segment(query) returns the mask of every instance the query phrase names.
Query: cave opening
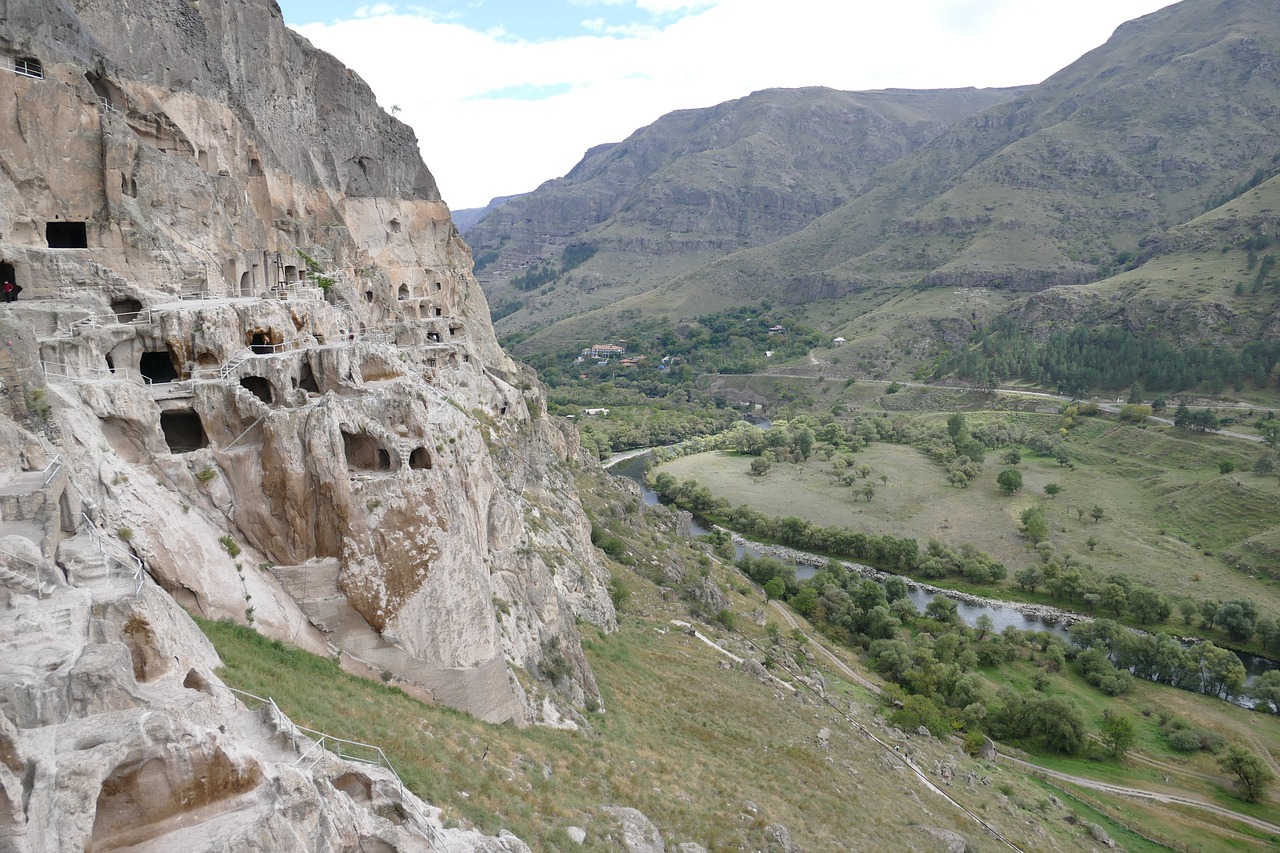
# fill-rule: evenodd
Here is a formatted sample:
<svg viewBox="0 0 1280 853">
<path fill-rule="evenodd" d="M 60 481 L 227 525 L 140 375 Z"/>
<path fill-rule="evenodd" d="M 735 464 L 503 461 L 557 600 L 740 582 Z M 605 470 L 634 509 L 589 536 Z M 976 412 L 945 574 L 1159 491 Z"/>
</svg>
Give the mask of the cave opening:
<svg viewBox="0 0 1280 853">
<path fill-rule="evenodd" d="M 142 304 L 138 299 L 125 297 L 111 301 L 111 309 L 119 322 L 124 323 L 131 322 L 136 319 L 138 315 L 142 310 Z"/>
<path fill-rule="evenodd" d="M 300 377 L 296 386 L 305 392 L 319 395 L 321 391 L 310 363 L 304 363 L 301 368 Z"/>
<path fill-rule="evenodd" d="M 398 288 L 397 296 L 398 300 L 404 300 L 410 298 L 410 290 L 407 284 L 403 283 Z"/>
<path fill-rule="evenodd" d="M 174 365 L 171 355 L 166 349 L 161 351 L 148 351 L 141 354 L 139 365 L 139 371 L 145 379 L 149 380 L 151 384 L 161 384 L 173 382 L 180 377 Z"/>
<path fill-rule="evenodd" d="M 425 447 L 418 447 L 411 452 L 409 460 L 410 469 L 421 470 L 429 470 L 433 468 L 433 463 L 431 455 Z"/>
<path fill-rule="evenodd" d="M 87 249 L 87 226 L 85 222 L 67 222 L 54 221 L 46 223 L 46 239 L 48 248 L 55 249 Z"/>
<path fill-rule="evenodd" d="M 255 376 L 245 376 L 240 379 L 240 385 L 251 393 L 264 403 L 268 405 L 273 405 L 273 393 L 271 384 L 266 378 Z"/>
<path fill-rule="evenodd" d="M 199 415 L 191 409 L 161 412 L 160 423 L 165 440 L 171 453 L 188 453 L 208 446 L 208 438 Z"/>
<path fill-rule="evenodd" d="M 259 331 L 260 332 L 253 332 L 250 337 L 249 346 L 253 353 L 262 355 L 271 353 L 273 349 L 267 333 Z"/>
<path fill-rule="evenodd" d="M 391 454 L 370 436 L 362 433 L 350 433 L 342 431 L 344 451 L 349 470 L 386 471 L 391 469 Z"/>
</svg>

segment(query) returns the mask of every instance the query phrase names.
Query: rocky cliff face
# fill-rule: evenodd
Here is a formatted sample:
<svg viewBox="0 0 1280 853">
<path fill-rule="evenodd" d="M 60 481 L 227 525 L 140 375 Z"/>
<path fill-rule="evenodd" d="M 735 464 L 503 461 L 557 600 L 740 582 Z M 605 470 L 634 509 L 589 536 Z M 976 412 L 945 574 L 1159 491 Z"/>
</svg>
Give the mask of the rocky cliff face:
<svg viewBox="0 0 1280 853">
<path fill-rule="evenodd" d="M 382 112 L 362 80 L 285 28 L 270 0 L 7 3 L 0 36 L 0 274 L 23 288 L 18 302 L 4 306 L 0 486 L 7 606 L 16 613 L 39 612 L 48 602 L 114 595 L 104 567 L 145 565 L 129 619 L 184 621 L 173 600 L 207 617 L 235 619 L 311 650 L 341 655 L 348 668 L 394 680 L 411 692 L 499 722 L 571 721 L 575 708 L 599 698 L 574 627 L 581 618 L 609 631 L 615 623 L 602 569 L 566 468 L 577 456 L 576 437 L 547 419 L 535 378 L 498 348 L 471 262 L 407 127 Z M 54 774 L 66 756 L 37 747 L 70 719 L 28 711 L 39 679 L 33 673 L 2 699 L 8 755 L 10 805 L 31 795 L 23 773 Z M 275 773 L 210 740 L 217 711 L 178 717 L 147 749 L 174 751 L 194 738 L 227 777 L 228 802 L 261 788 Z M 120 657 L 123 619 L 95 622 L 93 643 L 65 649 L 66 667 L 97 679 L 93 654 Z M 200 682 L 214 684 L 216 660 L 188 622 L 155 657 L 197 657 Z M 14 805 L 5 831 L 37 851 L 41 817 Z M 150 766 L 141 752 L 87 783 L 111 797 L 105 777 Z M 146 708 L 153 700 L 124 684 L 128 707 Z M 558 684 L 538 677 L 550 654 Z M 58 634 L 53 621 L 36 619 L 37 633 Z M 310 799 L 323 811 L 327 787 Z"/>
</svg>

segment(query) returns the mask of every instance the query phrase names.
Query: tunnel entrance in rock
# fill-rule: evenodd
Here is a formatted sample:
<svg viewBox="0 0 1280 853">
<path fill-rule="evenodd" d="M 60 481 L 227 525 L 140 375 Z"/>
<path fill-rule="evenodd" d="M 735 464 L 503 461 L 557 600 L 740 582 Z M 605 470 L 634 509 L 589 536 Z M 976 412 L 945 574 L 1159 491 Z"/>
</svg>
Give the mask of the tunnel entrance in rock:
<svg viewBox="0 0 1280 853">
<path fill-rule="evenodd" d="M 208 446 L 208 438 L 199 415 L 192 410 L 161 412 L 160 424 L 167 445 L 171 453 L 188 453 Z"/>
<path fill-rule="evenodd" d="M 85 222 L 63 222 L 55 221 L 46 223 L 46 240 L 48 248 L 55 249 L 87 249 L 87 226 Z"/>
<path fill-rule="evenodd" d="M 253 295 L 253 284 L 251 274 L 248 270 L 241 275 L 239 288 L 241 297 L 248 297 Z"/>
<path fill-rule="evenodd" d="M 422 470 L 430 470 L 433 465 L 431 455 L 427 449 L 423 447 L 418 447 L 413 450 L 410 455 L 409 464 L 411 469 Z"/>
<path fill-rule="evenodd" d="M 410 290 L 407 284 L 402 283 L 399 287 L 397 293 L 397 298 L 400 300 L 404 300 L 410 298 Z"/>
<path fill-rule="evenodd" d="M 139 365 L 139 372 L 152 384 L 159 384 L 170 383 L 180 377 L 174 366 L 172 358 L 168 350 L 162 351 L 148 351 L 141 354 Z"/>
<path fill-rule="evenodd" d="M 352 434 L 342 430 L 345 457 L 349 470 L 382 471 L 391 471 L 391 454 L 372 437 L 362 433 Z"/>
<path fill-rule="evenodd" d="M 266 378 L 255 376 L 245 376 L 240 379 L 240 385 L 247 390 L 264 403 L 268 405 L 273 405 L 273 391 L 270 383 Z"/>
<path fill-rule="evenodd" d="M 256 354 L 270 354 L 273 350 L 268 334 L 260 331 L 251 333 L 249 344 L 250 349 Z"/>
<path fill-rule="evenodd" d="M 136 319 L 138 315 L 142 310 L 142 304 L 139 300 L 132 298 L 123 298 L 112 301 L 111 308 L 118 321 L 124 323 L 131 322 Z"/>
<path fill-rule="evenodd" d="M 313 371 L 309 363 L 304 363 L 301 368 L 300 376 L 297 382 L 297 387 L 302 390 L 308 393 L 320 394 L 321 392 Z"/>
<path fill-rule="evenodd" d="M 15 286 L 19 284 L 16 278 L 15 268 L 11 263 L 0 261 L 0 282 L 12 282 Z"/>
</svg>

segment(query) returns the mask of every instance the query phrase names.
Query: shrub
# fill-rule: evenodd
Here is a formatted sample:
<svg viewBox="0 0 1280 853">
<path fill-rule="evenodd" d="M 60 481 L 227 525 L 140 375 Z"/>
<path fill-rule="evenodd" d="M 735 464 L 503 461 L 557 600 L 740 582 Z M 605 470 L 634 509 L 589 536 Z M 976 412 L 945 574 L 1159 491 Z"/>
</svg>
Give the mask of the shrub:
<svg viewBox="0 0 1280 853">
<path fill-rule="evenodd" d="M 1190 729 L 1180 729 L 1168 735 L 1169 744 L 1175 751 L 1191 753 L 1201 750 L 1201 739 L 1199 733 Z"/>
</svg>

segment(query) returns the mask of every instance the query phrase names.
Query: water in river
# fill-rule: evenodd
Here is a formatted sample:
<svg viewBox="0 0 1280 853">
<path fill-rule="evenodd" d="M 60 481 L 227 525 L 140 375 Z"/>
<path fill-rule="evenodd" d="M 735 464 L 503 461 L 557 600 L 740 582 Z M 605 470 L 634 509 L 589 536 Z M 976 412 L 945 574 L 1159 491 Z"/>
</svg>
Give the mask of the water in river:
<svg viewBox="0 0 1280 853">
<path fill-rule="evenodd" d="M 1069 637 L 1066 623 L 1053 621 L 1026 614 L 1013 607 L 996 605 L 983 605 L 956 600 L 958 615 L 966 625 L 973 626 L 981 615 L 990 617 L 997 632 L 1011 626 L 1020 630 L 1048 632 L 1065 638 Z M 607 469 L 613 474 L 630 478 L 642 488 L 646 504 L 653 505 L 660 503 L 660 497 L 645 483 L 645 472 L 650 460 L 647 452 L 621 461 Z M 1243 652 L 1235 652 L 1244 665 L 1250 681 L 1262 673 L 1280 668 L 1276 661 Z M 918 610 L 922 613 L 936 594 L 913 586 L 908 594 Z M 818 571 L 814 565 L 796 564 L 797 579 L 804 580 L 812 577 Z M 695 519 L 691 525 L 694 537 L 707 534 L 711 531 Z M 737 557 L 748 551 L 757 557 L 762 555 L 749 547 L 737 546 Z M 1248 708 L 1253 704 L 1247 696 L 1237 696 L 1234 701 Z"/>
</svg>

